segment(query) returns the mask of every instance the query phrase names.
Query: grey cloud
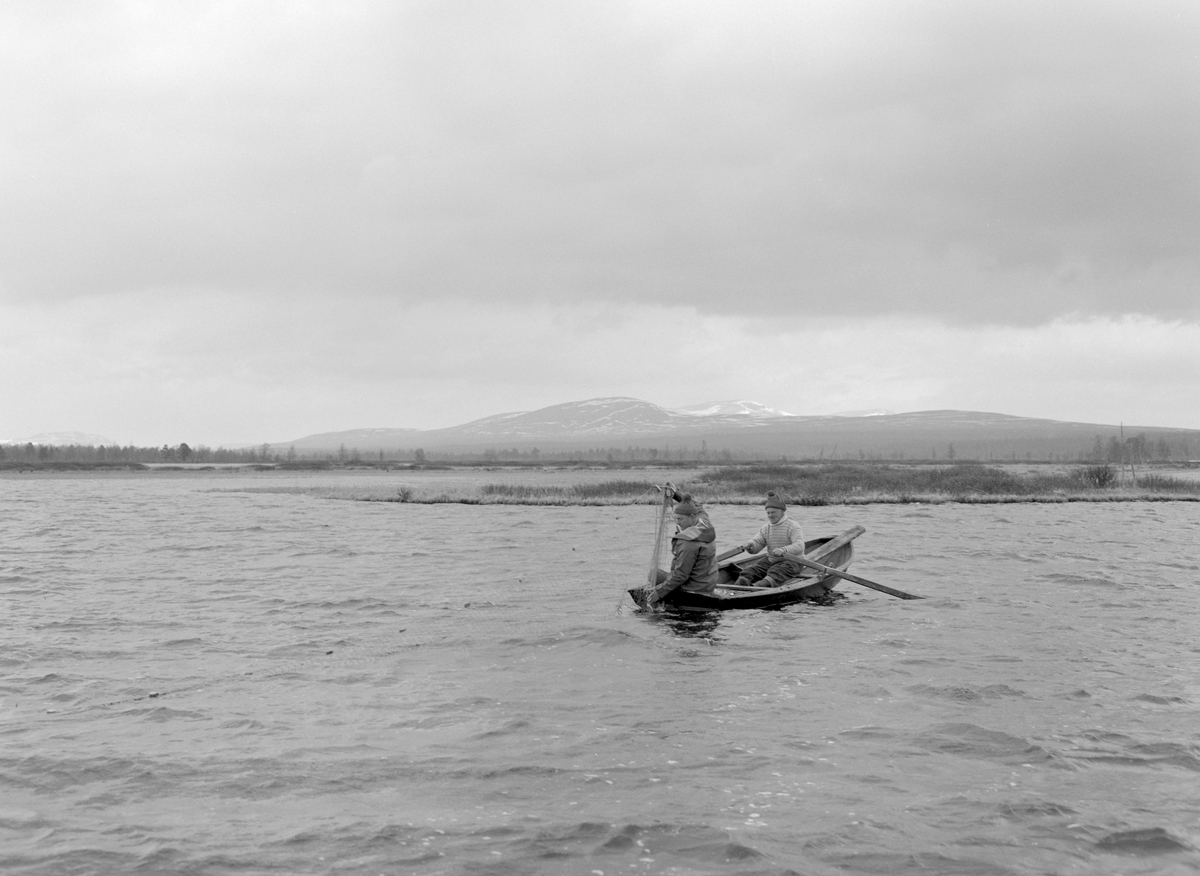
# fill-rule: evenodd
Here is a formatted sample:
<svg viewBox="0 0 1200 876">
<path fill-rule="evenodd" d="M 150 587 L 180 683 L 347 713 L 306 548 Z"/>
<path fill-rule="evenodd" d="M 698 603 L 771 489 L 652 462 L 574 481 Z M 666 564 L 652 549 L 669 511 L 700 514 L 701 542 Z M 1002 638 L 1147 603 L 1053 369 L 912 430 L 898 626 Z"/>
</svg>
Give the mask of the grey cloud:
<svg viewBox="0 0 1200 876">
<path fill-rule="evenodd" d="M 1061 313 L 1145 312 L 1188 319 L 1200 316 L 1200 201 L 1197 37 L 1200 7 L 1183 3 L 868 3 L 716 5 L 458 4 L 245 5 L 18 7 L 5 11 L 0 111 L 5 116 L 0 293 L 15 299 L 156 288 L 178 296 L 198 287 L 244 290 L 247 295 L 322 292 L 356 298 L 687 301 L 706 311 L 933 313 L 958 321 L 1037 322 Z"/>
</svg>

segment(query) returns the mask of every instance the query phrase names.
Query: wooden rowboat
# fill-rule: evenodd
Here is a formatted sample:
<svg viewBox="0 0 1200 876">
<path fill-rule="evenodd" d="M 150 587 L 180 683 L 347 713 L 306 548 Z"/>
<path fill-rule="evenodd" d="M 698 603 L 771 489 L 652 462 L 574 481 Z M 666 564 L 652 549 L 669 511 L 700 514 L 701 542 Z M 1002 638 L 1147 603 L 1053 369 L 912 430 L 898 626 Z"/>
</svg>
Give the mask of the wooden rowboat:
<svg viewBox="0 0 1200 876">
<path fill-rule="evenodd" d="M 673 591 L 656 604 L 692 610 L 768 609 L 781 607 L 807 600 L 819 599 L 835 588 L 841 580 L 838 576 L 813 569 L 807 569 L 801 577 L 789 580 L 779 587 L 738 589 L 733 586 L 743 568 L 753 562 L 758 557 L 745 557 L 739 560 L 731 560 L 718 565 L 719 583 L 713 594 L 701 594 L 680 590 Z M 853 558 L 853 539 L 866 530 L 861 527 L 855 527 L 839 536 L 807 540 L 805 546 L 805 558 L 844 573 Z M 640 607 L 646 608 L 646 587 L 628 590 L 629 594 Z"/>
</svg>

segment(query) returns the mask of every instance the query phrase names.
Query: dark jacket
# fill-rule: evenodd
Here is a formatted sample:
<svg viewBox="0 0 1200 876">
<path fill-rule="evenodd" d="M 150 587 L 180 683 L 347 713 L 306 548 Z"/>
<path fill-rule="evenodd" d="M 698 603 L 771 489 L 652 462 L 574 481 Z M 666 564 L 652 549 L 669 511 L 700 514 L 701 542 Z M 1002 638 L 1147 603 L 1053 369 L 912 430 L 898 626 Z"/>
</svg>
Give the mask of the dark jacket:
<svg viewBox="0 0 1200 876">
<path fill-rule="evenodd" d="M 712 593 L 718 581 L 715 541 L 715 530 L 704 514 L 702 520 L 695 525 L 675 533 L 672 539 L 672 558 L 671 569 L 665 581 L 658 585 L 656 592 L 660 598 L 678 588 L 691 592 Z"/>
</svg>

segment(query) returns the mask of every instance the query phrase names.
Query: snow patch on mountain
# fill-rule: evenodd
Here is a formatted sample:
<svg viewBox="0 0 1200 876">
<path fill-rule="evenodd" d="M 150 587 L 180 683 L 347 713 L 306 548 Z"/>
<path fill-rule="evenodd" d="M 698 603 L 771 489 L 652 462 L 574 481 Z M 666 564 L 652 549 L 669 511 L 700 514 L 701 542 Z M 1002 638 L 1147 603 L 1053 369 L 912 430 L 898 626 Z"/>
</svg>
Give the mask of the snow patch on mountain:
<svg viewBox="0 0 1200 876">
<path fill-rule="evenodd" d="M 687 406 L 677 409 L 681 413 L 698 417 L 721 416 L 739 416 L 773 418 L 795 416 L 792 414 L 781 411 L 752 400 L 728 400 L 730 401 L 711 402 Z"/>
<path fill-rule="evenodd" d="M 680 409 L 670 409 L 631 397 L 604 397 L 555 405 L 529 412 L 509 413 L 485 418 L 448 430 L 439 430 L 439 434 L 493 438 L 500 442 L 509 439 L 537 439 L 548 440 L 589 436 L 651 436 L 665 434 L 679 428 L 694 430 L 699 427 L 755 428 L 793 416 L 756 402 L 744 400 L 708 403 Z"/>
</svg>

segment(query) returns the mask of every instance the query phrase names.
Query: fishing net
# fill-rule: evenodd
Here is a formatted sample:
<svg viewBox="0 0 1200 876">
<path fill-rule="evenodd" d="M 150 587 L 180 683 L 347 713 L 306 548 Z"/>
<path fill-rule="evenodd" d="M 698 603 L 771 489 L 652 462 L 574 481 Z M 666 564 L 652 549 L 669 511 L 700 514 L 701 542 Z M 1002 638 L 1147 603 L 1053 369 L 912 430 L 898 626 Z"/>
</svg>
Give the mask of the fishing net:
<svg viewBox="0 0 1200 876">
<path fill-rule="evenodd" d="M 667 528 L 666 524 L 670 499 L 668 490 L 664 489 L 662 500 L 657 511 L 653 548 L 647 578 L 647 585 L 653 588 L 657 583 L 658 573 L 660 569 L 665 537 Z"/>
</svg>

